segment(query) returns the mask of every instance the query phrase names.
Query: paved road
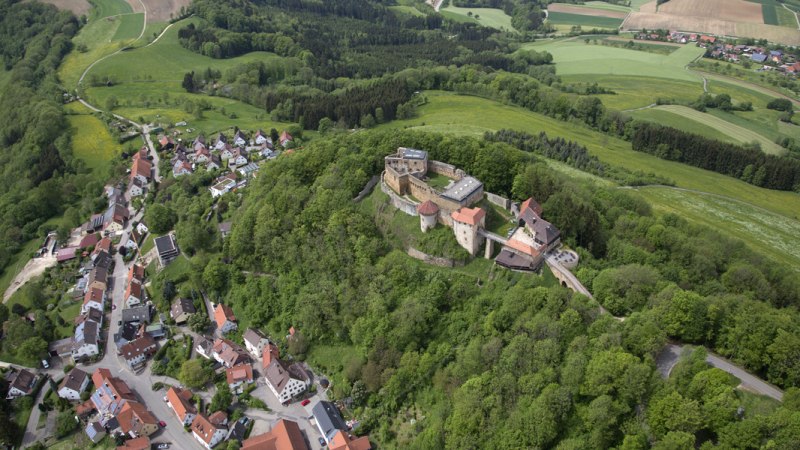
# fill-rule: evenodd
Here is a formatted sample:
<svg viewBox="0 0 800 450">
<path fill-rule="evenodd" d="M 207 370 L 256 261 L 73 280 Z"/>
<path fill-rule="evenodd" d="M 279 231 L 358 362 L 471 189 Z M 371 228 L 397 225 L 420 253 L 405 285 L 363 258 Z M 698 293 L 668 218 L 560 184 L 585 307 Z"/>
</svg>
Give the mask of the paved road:
<svg viewBox="0 0 800 450">
<path fill-rule="evenodd" d="M 726 359 L 709 352 L 706 358 L 707 363 L 736 377 L 741 381 L 740 387 L 744 389 L 768 396 L 781 402 L 783 398 L 783 391 L 773 385 L 768 383 L 738 366 L 732 363 Z M 678 363 L 680 356 L 690 350 L 690 346 L 671 344 L 667 344 L 655 360 L 659 371 L 663 378 L 667 378 L 676 364 Z"/>
</svg>

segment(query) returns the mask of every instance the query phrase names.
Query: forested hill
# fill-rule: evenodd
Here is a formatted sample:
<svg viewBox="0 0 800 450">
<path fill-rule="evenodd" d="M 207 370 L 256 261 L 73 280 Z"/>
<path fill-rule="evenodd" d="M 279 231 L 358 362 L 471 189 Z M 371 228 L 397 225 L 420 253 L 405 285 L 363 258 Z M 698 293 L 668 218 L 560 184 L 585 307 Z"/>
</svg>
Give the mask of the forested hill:
<svg viewBox="0 0 800 450">
<path fill-rule="evenodd" d="M 51 5 L 13 0 L 0 0 L 0 53 L 8 78 L 0 93 L 0 269 L 4 268 L 23 242 L 40 235 L 38 228 L 45 220 L 63 211 L 65 205 L 73 203 L 87 191 L 99 192 L 99 186 L 90 185 L 85 178 L 75 174 L 81 171 L 80 165 L 71 157 L 69 128 L 62 109 L 62 92 L 54 71 L 72 47 L 71 39 L 79 29 L 78 21 L 71 13 L 58 10 Z"/>
<path fill-rule="evenodd" d="M 704 364 L 702 350 L 675 367 L 668 383 L 657 374 L 654 357 L 669 339 L 705 345 L 786 388 L 800 384 L 800 371 L 795 348 L 800 339 L 800 284 L 795 273 L 776 267 L 709 228 L 692 226 L 676 215 L 654 217 L 648 205 L 624 191 L 564 177 L 536 157 L 502 143 L 407 131 L 328 134 L 264 166 L 232 218 L 233 228 L 219 257 L 201 253 L 215 244 L 200 244 L 192 271 L 211 295 L 232 306 L 237 315 L 275 336 L 292 326 L 299 332 L 288 348 L 295 358 L 307 359 L 334 380 L 328 396 L 349 403 L 348 413 L 360 421 L 359 431 L 384 449 L 610 449 L 755 448 L 770 442 L 777 448 L 793 448 L 800 419 L 800 390 L 788 389 L 783 406 L 762 409 L 751 395 L 736 389 L 737 380 Z M 601 314 L 589 300 L 548 282 L 547 278 L 490 268 L 479 260 L 462 269 L 428 267 L 406 256 L 391 223 L 392 209 L 379 189 L 361 203 L 351 201 L 371 176 L 381 171 L 383 157 L 401 145 L 429 150 L 432 158 L 451 162 L 480 177 L 489 191 L 505 193 L 518 200 L 533 196 L 543 204 L 544 215 L 561 227 L 563 240 L 581 253 L 582 267 L 578 275 L 614 313 L 628 316 L 623 323 Z M 186 181 L 172 183 L 155 199 L 177 214 L 178 229 L 194 222 L 209 200 L 191 193 L 195 186 Z"/>
</svg>

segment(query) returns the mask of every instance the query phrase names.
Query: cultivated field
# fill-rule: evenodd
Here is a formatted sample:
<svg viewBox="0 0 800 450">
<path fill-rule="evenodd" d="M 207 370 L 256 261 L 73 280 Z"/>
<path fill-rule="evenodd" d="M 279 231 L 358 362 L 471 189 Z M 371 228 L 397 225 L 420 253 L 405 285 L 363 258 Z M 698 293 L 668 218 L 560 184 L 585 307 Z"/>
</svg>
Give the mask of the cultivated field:
<svg viewBox="0 0 800 450">
<path fill-rule="evenodd" d="M 606 9 L 602 9 L 584 6 L 585 5 L 577 5 L 552 3 L 552 4 L 548 5 L 548 13 L 566 13 L 599 17 L 622 19 L 626 18 L 627 12 L 623 11 Z"/>
<path fill-rule="evenodd" d="M 88 13 L 91 8 L 91 4 L 86 0 L 39 0 L 43 3 L 51 4 L 62 10 L 67 10 L 72 11 L 75 15 L 79 17 Z"/>
<path fill-rule="evenodd" d="M 763 24 L 764 22 L 762 15 L 762 4 L 744 0 L 671 0 L 658 6 L 658 14 L 671 14 L 681 16 L 706 17 L 730 22 Z"/>
<path fill-rule="evenodd" d="M 449 17 L 459 16 L 462 20 L 477 23 L 487 27 L 503 30 L 513 31 L 514 29 L 511 23 L 511 17 L 501 10 L 494 8 L 462 8 L 451 5 L 439 11 Z M 471 11 L 472 15 L 468 15 Z"/>
<path fill-rule="evenodd" d="M 706 201 L 712 202 L 718 198 L 728 198 L 731 206 L 718 206 L 723 211 L 741 211 L 739 217 L 743 222 L 739 233 L 745 233 L 751 230 L 752 235 L 730 233 L 735 236 L 742 236 L 752 242 L 766 241 L 763 245 L 768 246 L 770 254 L 786 258 L 794 258 L 798 249 L 786 248 L 786 242 L 792 242 L 790 230 L 796 230 L 797 225 L 790 225 L 800 219 L 800 195 L 790 192 L 774 191 L 756 187 L 730 177 L 678 163 L 659 159 L 648 154 L 632 151 L 629 143 L 577 126 L 546 117 L 520 108 L 481 98 L 429 90 L 426 94 L 430 102 L 419 109 L 418 118 L 396 121 L 380 126 L 388 128 L 409 128 L 450 134 L 480 136 L 485 132 L 505 128 L 537 133 L 543 130 L 552 136 L 560 136 L 583 144 L 603 162 L 633 170 L 658 173 L 674 180 L 679 187 L 712 194 Z M 774 213 L 768 217 L 787 218 L 786 241 L 776 240 L 773 246 L 767 239 L 756 239 L 763 230 L 753 225 L 750 229 L 746 221 L 750 210 L 762 208 Z M 653 196 L 652 200 L 657 208 L 676 208 L 676 199 Z M 682 201 L 691 202 L 695 194 Z M 711 218 L 705 218 L 702 223 L 707 223 Z M 752 223 L 757 223 L 763 219 L 759 218 Z M 776 224 L 778 219 L 769 219 Z"/>
<path fill-rule="evenodd" d="M 720 140 L 731 140 L 740 143 L 758 142 L 765 153 L 778 155 L 785 154 L 786 150 L 764 136 L 751 130 L 710 114 L 704 113 L 685 106 L 675 105 L 663 105 L 654 108 L 654 109 L 667 112 L 679 117 L 684 121 L 694 121 L 696 125 L 687 127 L 681 126 L 676 127 L 691 132 L 698 132 L 698 128 L 708 127 L 713 129 L 721 134 L 730 138 Z"/>
<path fill-rule="evenodd" d="M 609 29 L 617 29 L 622 23 L 622 19 L 618 18 L 601 17 L 592 15 L 578 14 L 559 12 L 549 12 L 547 21 L 552 24 L 575 25 L 588 28 Z"/>
<path fill-rule="evenodd" d="M 612 4 L 602 1 L 595 0 L 593 1 L 587 1 L 582 5 L 575 5 L 578 6 L 583 6 L 591 8 L 608 10 L 615 11 L 629 12 L 632 8 L 621 5 Z"/>
<path fill-rule="evenodd" d="M 188 8 L 192 0 L 142 0 L 142 2 L 138 0 L 129 0 L 131 5 L 136 12 L 143 12 L 142 3 L 143 3 L 147 11 L 147 22 L 149 23 L 169 21 L 172 17 L 178 15 L 181 7 Z"/>
</svg>

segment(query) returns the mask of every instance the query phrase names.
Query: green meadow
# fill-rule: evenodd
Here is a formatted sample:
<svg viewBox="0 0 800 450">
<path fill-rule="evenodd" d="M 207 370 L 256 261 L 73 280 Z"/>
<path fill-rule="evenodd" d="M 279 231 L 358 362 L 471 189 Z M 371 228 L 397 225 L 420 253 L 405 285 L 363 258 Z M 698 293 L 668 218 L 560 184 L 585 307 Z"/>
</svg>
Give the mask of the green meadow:
<svg viewBox="0 0 800 450">
<path fill-rule="evenodd" d="M 511 23 L 511 17 L 502 10 L 494 8 L 468 8 L 456 7 L 451 5 L 439 10 L 448 17 L 452 17 L 457 16 L 461 18 L 456 20 L 478 23 L 487 27 L 503 30 L 513 31 L 514 29 Z M 472 15 L 468 15 L 471 11 Z"/>
<path fill-rule="evenodd" d="M 557 24 L 576 25 L 587 28 L 593 28 L 616 29 L 623 23 L 622 19 L 596 16 L 558 12 L 549 12 L 547 21 L 552 24 Z"/>
<path fill-rule="evenodd" d="M 129 3 L 124 0 L 88 0 L 93 7 L 90 11 L 89 18 L 90 21 L 100 18 L 130 13 L 133 12 L 132 8 Z"/>
<path fill-rule="evenodd" d="M 403 14 L 422 17 L 425 14 L 416 8 L 412 6 L 399 5 L 397 6 L 389 6 L 390 10 Z"/>
<path fill-rule="evenodd" d="M 570 6 L 585 7 L 595 9 L 599 9 L 612 11 L 625 12 L 629 12 L 632 8 L 621 5 L 612 4 L 602 1 L 598 1 L 587 1 L 582 5 L 576 4 Z"/>
<path fill-rule="evenodd" d="M 58 71 L 59 78 L 67 89 L 72 89 L 76 88 L 81 75 L 88 66 L 101 57 L 110 54 L 124 46 L 124 42 L 113 40 L 121 21 L 120 17 L 124 16 L 102 18 L 92 21 L 81 29 L 77 36 L 73 37 L 73 43 L 76 49 L 85 47 L 87 51 L 74 50 L 65 57 Z"/>
<path fill-rule="evenodd" d="M 72 145 L 73 155 L 84 163 L 100 181 L 106 181 L 109 161 L 122 149 L 111 134 L 104 122 L 94 115 L 88 108 L 77 102 L 72 102 L 65 107 L 70 113 L 67 117 L 73 132 L 72 137 Z"/>
<path fill-rule="evenodd" d="M 672 111 L 659 107 L 654 107 L 631 112 L 630 115 L 635 119 L 648 121 L 663 125 L 672 127 L 704 136 L 708 138 L 733 143 L 741 143 L 742 141 L 738 140 L 723 133 L 713 127 L 708 126 L 693 119 Z"/>
<path fill-rule="evenodd" d="M 121 21 L 112 39 L 115 41 L 122 41 L 135 39 L 139 37 L 142 32 L 144 24 L 144 13 L 135 13 L 133 14 L 129 14 L 118 16 Z"/>
</svg>

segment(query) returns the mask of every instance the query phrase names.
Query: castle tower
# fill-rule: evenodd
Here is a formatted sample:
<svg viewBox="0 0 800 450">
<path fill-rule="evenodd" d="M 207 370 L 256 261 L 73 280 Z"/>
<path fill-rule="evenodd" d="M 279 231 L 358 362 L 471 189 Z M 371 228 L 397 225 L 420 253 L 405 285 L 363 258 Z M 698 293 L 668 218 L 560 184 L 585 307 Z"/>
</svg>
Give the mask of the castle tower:
<svg viewBox="0 0 800 450">
<path fill-rule="evenodd" d="M 419 215 L 421 231 L 426 232 L 436 226 L 439 212 L 439 207 L 435 203 L 430 200 L 428 200 L 417 206 L 417 211 Z"/>
<path fill-rule="evenodd" d="M 482 236 L 479 235 L 479 230 L 485 228 L 485 211 L 480 208 L 469 208 L 463 207 L 450 214 L 453 220 L 453 229 L 458 243 L 468 251 L 470 255 L 475 256 L 479 250 L 483 240 Z"/>
</svg>

